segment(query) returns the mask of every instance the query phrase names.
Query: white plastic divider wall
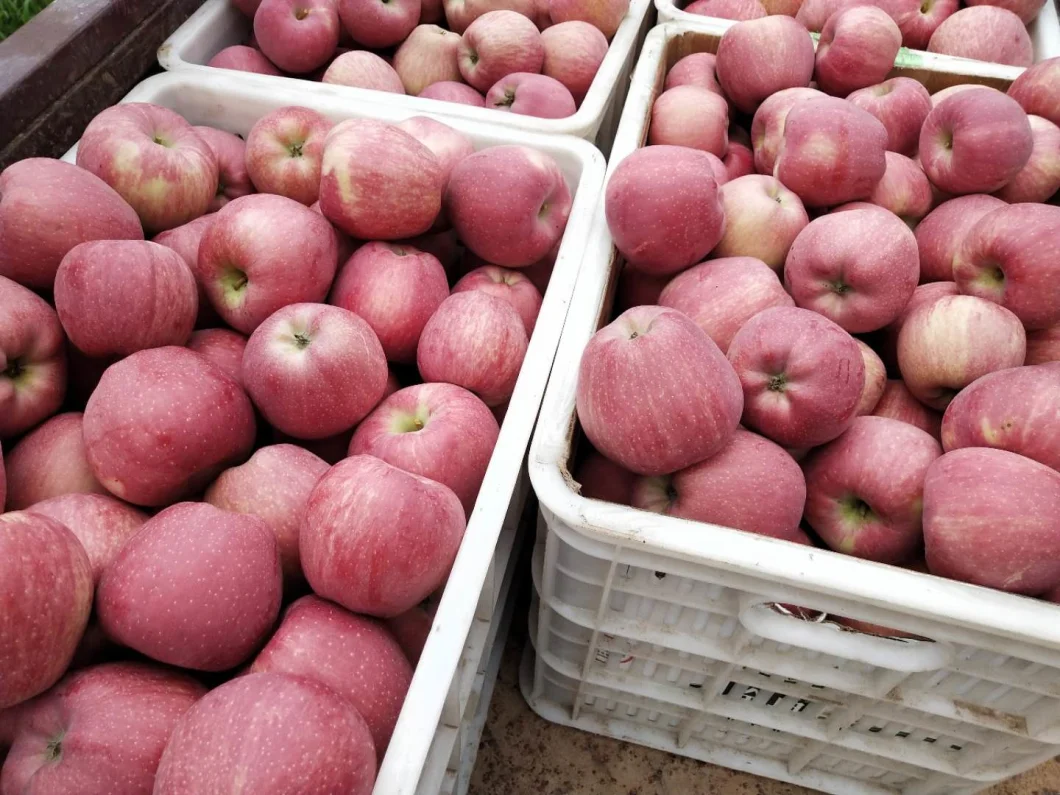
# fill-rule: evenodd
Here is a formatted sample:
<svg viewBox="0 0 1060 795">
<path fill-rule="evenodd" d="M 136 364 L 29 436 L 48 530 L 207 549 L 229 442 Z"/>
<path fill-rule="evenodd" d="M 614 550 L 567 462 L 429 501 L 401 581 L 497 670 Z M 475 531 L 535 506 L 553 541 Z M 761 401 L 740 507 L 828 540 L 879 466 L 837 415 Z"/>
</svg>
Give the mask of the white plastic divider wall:
<svg viewBox="0 0 1060 795">
<path fill-rule="evenodd" d="M 1060 55 L 1060 21 L 1058 17 L 1057 0 L 1046 0 L 1039 14 L 1027 27 L 1032 42 L 1035 63 Z M 659 24 L 675 22 L 713 26 L 725 30 L 735 22 L 728 20 L 689 13 L 683 10 L 689 3 L 683 1 L 679 4 L 673 0 L 654 0 Z M 918 50 L 902 49 L 905 58 L 923 58 L 922 67 L 948 69 L 956 62 L 966 62 L 960 73 L 992 75 L 991 67 L 1002 66 L 986 62 L 941 55 Z"/>
<path fill-rule="evenodd" d="M 466 792 L 484 717 L 499 664 L 499 652 L 511 613 L 504 610 L 513 575 L 521 516 L 530 490 L 525 467 L 526 453 L 599 199 L 605 166 L 602 155 L 588 142 L 567 136 L 550 136 L 445 117 L 439 119 L 470 136 L 478 149 L 501 144 L 521 144 L 550 154 L 562 169 L 575 198 L 543 305 L 477 501 L 468 519 L 465 536 L 437 610 L 435 620 L 377 780 L 375 795 L 430 795 Z M 337 95 L 314 95 L 274 82 L 246 82 L 237 74 L 184 71 L 161 74 L 138 84 L 121 102 L 151 102 L 171 108 L 196 125 L 208 125 L 245 135 L 260 116 L 286 105 L 301 105 L 315 109 L 333 120 L 367 117 L 396 122 L 420 112 L 404 104 L 375 104 Z M 64 158 L 73 161 L 76 146 Z"/>
<path fill-rule="evenodd" d="M 662 516 L 580 496 L 570 469 L 580 438 L 575 415 L 575 391 L 580 357 L 593 332 L 608 319 L 619 261 L 600 206 L 530 451 L 529 472 L 541 509 L 533 571 L 538 600 L 522 674 L 523 694 L 535 712 L 554 722 L 841 795 L 965 795 L 1060 754 L 1060 609 L 1050 604 L 731 529 Z M 645 141 L 651 105 L 671 64 L 690 52 L 714 50 L 721 35 L 673 22 L 650 33 L 633 80 L 608 172 Z M 796 617 L 782 603 L 857 619 L 919 636 L 920 640 L 882 637 Z M 895 72 L 925 81 L 932 90 L 968 79 L 956 74 L 897 67 Z M 975 79 L 1003 87 L 1007 81 Z"/>
<path fill-rule="evenodd" d="M 631 0 L 629 11 L 612 40 L 609 50 L 589 91 L 575 114 L 563 119 L 543 119 L 429 99 L 321 83 L 299 78 L 281 78 L 240 72 L 236 74 L 251 80 L 282 81 L 286 90 L 306 95 L 322 94 L 390 104 L 405 104 L 416 113 L 444 114 L 480 123 L 490 123 L 513 127 L 530 132 L 571 135 L 594 142 L 606 153 L 609 149 L 621 114 L 627 86 L 642 43 L 656 18 L 652 0 Z M 226 71 L 205 65 L 215 54 L 225 47 L 245 43 L 251 34 L 251 21 L 228 0 L 206 0 L 202 7 L 185 22 L 158 50 L 158 60 L 163 68 L 175 71 L 189 69 L 216 75 Z"/>
</svg>

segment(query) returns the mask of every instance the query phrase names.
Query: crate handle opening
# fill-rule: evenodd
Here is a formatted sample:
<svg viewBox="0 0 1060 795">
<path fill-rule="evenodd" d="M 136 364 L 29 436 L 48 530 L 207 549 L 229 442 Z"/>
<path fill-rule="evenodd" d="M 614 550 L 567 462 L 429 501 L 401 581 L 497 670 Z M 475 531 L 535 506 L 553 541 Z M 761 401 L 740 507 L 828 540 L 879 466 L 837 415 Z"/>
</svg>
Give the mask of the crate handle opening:
<svg viewBox="0 0 1060 795">
<path fill-rule="evenodd" d="M 809 621 L 775 610 L 772 601 L 756 597 L 742 599 L 739 619 L 744 628 L 755 635 L 772 641 L 864 663 L 875 667 L 910 673 L 935 670 L 947 666 L 954 657 L 954 648 L 947 642 L 883 637 L 848 631 L 834 624 Z"/>
</svg>

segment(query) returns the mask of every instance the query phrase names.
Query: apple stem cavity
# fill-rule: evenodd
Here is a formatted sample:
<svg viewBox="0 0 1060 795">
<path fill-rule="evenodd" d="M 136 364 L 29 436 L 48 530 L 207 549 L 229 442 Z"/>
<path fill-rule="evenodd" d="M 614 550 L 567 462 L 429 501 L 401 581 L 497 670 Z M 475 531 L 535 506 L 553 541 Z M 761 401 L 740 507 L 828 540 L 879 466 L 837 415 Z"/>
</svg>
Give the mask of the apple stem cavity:
<svg viewBox="0 0 1060 795">
<path fill-rule="evenodd" d="M 310 13 L 310 9 L 304 7 L 300 7 L 295 10 L 295 18 L 300 21 L 305 19 Z"/>
<path fill-rule="evenodd" d="M 222 277 L 220 281 L 225 294 L 238 299 L 248 284 L 248 278 L 245 272 L 237 268 L 232 267 L 228 269 Z"/>
<path fill-rule="evenodd" d="M 16 382 L 25 371 L 25 369 L 21 361 L 17 358 L 9 361 L 7 367 L 3 370 L 2 375 L 6 378 Z"/>
<path fill-rule="evenodd" d="M 515 94 L 514 90 L 508 89 L 501 100 L 494 102 L 495 107 L 509 107 L 514 104 L 515 98 Z"/>
<path fill-rule="evenodd" d="M 850 495 L 842 501 L 843 507 L 845 511 L 850 517 L 859 521 L 864 521 L 872 517 L 874 513 L 870 505 L 856 496 Z"/>
</svg>

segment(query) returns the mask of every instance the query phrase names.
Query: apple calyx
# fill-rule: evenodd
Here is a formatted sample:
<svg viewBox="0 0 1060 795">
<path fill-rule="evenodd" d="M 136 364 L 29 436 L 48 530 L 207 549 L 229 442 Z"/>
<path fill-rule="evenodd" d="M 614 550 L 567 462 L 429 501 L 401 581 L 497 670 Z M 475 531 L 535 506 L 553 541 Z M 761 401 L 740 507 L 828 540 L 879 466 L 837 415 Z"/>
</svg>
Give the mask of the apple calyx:
<svg viewBox="0 0 1060 795">
<path fill-rule="evenodd" d="M 787 383 L 787 376 L 783 373 L 779 373 L 774 375 L 770 376 L 767 386 L 767 389 L 772 392 L 778 392 L 782 393 L 786 391 Z"/>
<path fill-rule="evenodd" d="M 851 494 L 846 496 L 839 501 L 840 508 L 845 518 L 849 521 L 860 524 L 876 519 L 875 514 L 871 506 L 866 502 L 855 495 Z"/>
<path fill-rule="evenodd" d="M 65 732 L 60 732 L 59 734 L 47 742 L 43 755 L 45 763 L 54 763 L 60 761 L 62 756 L 62 744 L 65 736 Z"/>
<path fill-rule="evenodd" d="M 0 373 L 3 377 L 13 381 L 17 381 L 26 373 L 27 369 L 20 359 L 16 358 L 8 361 L 7 367 Z"/>
<path fill-rule="evenodd" d="M 295 158 L 302 157 L 305 140 L 299 140 L 291 143 L 287 146 L 287 150 L 291 156 Z"/>
<path fill-rule="evenodd" d="M 843 296 L 850 292 L 851 292 L 851 286 L 840 280 L 827 282 L 828 289 L 833 293 L 839 296 Z"/>
</svg>

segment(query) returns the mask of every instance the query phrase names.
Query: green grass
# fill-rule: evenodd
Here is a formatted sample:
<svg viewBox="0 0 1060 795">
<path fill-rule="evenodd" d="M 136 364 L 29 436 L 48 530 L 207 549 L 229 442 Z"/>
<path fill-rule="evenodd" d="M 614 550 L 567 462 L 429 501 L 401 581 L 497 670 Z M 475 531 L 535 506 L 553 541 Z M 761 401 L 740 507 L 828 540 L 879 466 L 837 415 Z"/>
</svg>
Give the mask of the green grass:
<svg viewBox="0 0 1060 795">
<path fill-rule="evenodd" d="M 0 0 L 0 42 L 8 37 L 52 2 L 52 0 Z"/>
</svg>

